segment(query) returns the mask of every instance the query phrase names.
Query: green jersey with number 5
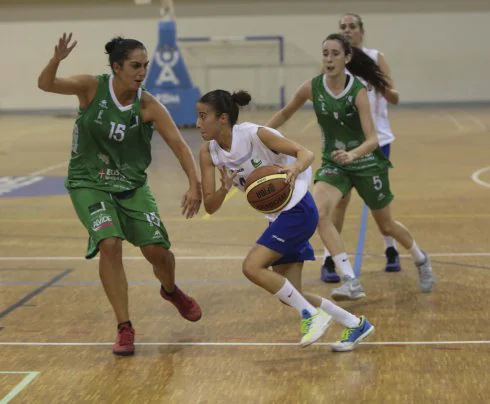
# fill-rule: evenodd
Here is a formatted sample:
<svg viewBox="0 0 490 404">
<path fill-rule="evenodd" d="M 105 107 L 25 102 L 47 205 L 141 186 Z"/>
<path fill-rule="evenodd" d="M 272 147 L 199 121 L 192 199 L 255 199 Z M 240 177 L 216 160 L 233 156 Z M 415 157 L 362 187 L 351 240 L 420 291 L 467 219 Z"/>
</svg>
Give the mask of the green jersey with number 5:
<svg viewBox="0 0 490 404">
<path fill-rule="evenodd" d="M 151 141 L 153 130 L 153 123 L 142 123 L 140 114 L 141 106 L 141 96 L 143 89 L 139 89 L 133 104 L 126 106 L 121 105 L 114 94 L 111 75 L 105 74 L 97 76 L 99 85 L 95 97 L 87 108 L 80 109 L 74 125 L 71 158 L 69 165 L 68 176 L 65 184 L 69 189 L 80 188 L 91 188 L 111 192 L 119 192 L 135 189 L 145 184 L 147 177 L 146 170 L 151 161 Z"/>
<path fill-rule="evenodd" d="M 323 143 L 322 152 L 322 166 L 333 165 L 345 170 L 368 175 L 370 172 L 392 166 L 379 148 L 372 152 L 346 165 L 341 165 L 332 158 L 332 152 L 336 150 L 344 150 L 349 151 L 356 148 L 365 141 L 365 137 L 355 102 L 357 94 L 364 86 L 360 81 L 348 72 L 349 81 L 343 92 L 336 96 L 328 88 L 326 82 L 326 75 L 320 75 L 312 79 L 312 98 L 317 120 L 322 132 Z"/>
</svg>

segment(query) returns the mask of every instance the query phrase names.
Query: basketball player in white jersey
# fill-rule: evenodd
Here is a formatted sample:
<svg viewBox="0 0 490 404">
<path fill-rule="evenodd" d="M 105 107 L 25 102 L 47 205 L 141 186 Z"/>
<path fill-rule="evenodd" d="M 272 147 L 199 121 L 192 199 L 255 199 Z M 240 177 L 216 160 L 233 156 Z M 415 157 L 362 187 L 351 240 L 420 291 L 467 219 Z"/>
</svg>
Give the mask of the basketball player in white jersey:
<svg viewBox="0 0 490 404">
<path fill-rule="evenodd" d="M 359 15 L 352 13 L 347 13 L 339 20 L 339 27 L 342 33 L 349 41 L 351 46 L 360 48 L 377 63 L 390 85 L 384 94 L 380 94 L 368 85 L 367 86 L 371 111 L 376 128 L 379 145 L 386 157 L 390 158 L 390 145 L 395 139 L 388 117 L 387 105 L 388 103 L 396 105 L 399 101 L 399 93 L 394 88 L 389 67 L 383 54 L 378 49 L 371 49 L 363 47 L 364 29 L 363 20 Z M 384 240 L 386 260 L 385 272 L 397 272 L 401 270 L 399 256 L 394 238 L 390 236 L 383 236 Z M 341 280 L 335 270 L 335 264 L 326 247 L 324 253 L 321 277 L 324 282 L 338 282 Z M 352 195 L 349 192 L 339 205 L 335 213 L 335 224 L 339 232 L 342 230 L 346 210 Z"/>
<path fill-rule="evenodd" d="M 279 165 L 293 188 L 293 193 L 287 205 L 278 212 L 266 215 L 269 225 L 250 250 L 242 265 L 242 271 L 249 280 L 275 296 L 282 302 L 296 309 L 301 317 L 301 329 L 303 336 L 300 342 L 301 346 L 309 345 L 321 337 L 333 319 L 346 327 L 339 341 L 331 346 L 333 351 L 350 351 L 363 339 L 373 332 L 374 328 L 364 316 L 357 317 L 324 298 L 301 291 L 303 261 L 315 260 L 314 252 L 309 240 L 316 230 L 318 223 L 318 211 L 312 196 L 308 190 L 312 175 L 311 165 L 315 157 L 311 151 L 281 135 L 277 130 L 247 122 L 237 124 L 239 106 L 247 105 L 252 99 L 247 92 L 241 91 L 232 94 L 224 90 L 216 90 L 203 95 L 196 106 L 198 116 L 196 125 L 205 141 L 201 147 L 200 156 L 204 206 L 207 213 L 212 214 L 221 207 L 230 188 L 235 185 L 242 192 L 247 178 L 258 166 Z M 221 187 L 216 190 L 215 173 L 217 167 L 221 175 Z"/>
</svg>

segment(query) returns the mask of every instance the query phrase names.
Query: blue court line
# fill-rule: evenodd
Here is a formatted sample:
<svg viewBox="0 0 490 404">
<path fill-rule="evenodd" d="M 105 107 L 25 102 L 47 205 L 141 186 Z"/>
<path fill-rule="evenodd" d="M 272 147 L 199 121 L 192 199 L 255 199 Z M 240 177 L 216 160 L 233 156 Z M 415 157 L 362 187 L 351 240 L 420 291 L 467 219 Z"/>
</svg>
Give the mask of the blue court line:
<svg viewBox="0 0 490 404">
<path fill-rule="evenodd" d="M 27 295 L 23 298 L 0 313 L 0 319 L 1 319 L 23 305 L 34 297 L 40 294 L 46 289 L 56 283 L 61 279 L 74 270 L 72 269 L 67 269 L 60 274 L 54 277 L 49 281 L 44 284 L 40 287 Z"/>
<path fill-rule="evenodd" d="M 45 285 L 50 284 L 47 286 L 96 286 L 101 285 L 101 281 L 80 281 L 58 282 L 54 285 L 52 281 L 47 282 L 39 281 L 35 282 L 15 281 L 2 281 L 0 285 L 17 285 L 15 286 L 24 285 Z M 195 280 L 181 281 L 177 281 L 177 285 L 230 285 L 239 284 L 252 285 L 252 283 L 245 279 L 242 280 L 239 279 L 235 280 L 222 281 L 218 280 L 202 281 Z M 156 281 L 139 281 L 134 282 L 128 282 L 128 285 L 160 285 L 160 282 Z M 303 280 L 303 283 L 321 283 L 321 280 L 315 279 Z"/>
<path fill-rule="evenodd" d="M 51 268 L 0 268 L 0 271 L 58 271 L 61 269 Z"/>
<path fill-rule="evenodd" d="M 354 267 L 354 272 L 357 278 L 361 277 L 360 276 L 361 268 L 363 259 L 363 255 L 365 243 L 365 239 L 367 227 L 369 209 L 368 209 L 367 205 L 364 205 L 362 210 L 358 241 L 357 243 L 355 260 Z"/>
</svg>

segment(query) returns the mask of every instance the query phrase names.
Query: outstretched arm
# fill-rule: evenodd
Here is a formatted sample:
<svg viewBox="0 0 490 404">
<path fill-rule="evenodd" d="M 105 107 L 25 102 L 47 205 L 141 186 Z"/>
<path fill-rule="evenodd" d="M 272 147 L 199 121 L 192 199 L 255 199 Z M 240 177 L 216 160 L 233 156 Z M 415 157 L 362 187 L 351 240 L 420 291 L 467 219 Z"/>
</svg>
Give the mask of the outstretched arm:
<svg viewBox="0 0 490 404">
<path fill-rule="evenodd" d="M 279 111 L 267 122 L 266 126 L 272 128 L 277 129 L 282 125 L 299 109 L 305 104 L 307 100 L 311 100 L 312 98 L 311 80 L 307 80 L 309 81 L 304 82 L 296 92 L 291 100 L 287 104 L 286 106 Z"/>
<path fill-rule="evenodd" d="M 142 109 L 143 122 L 153 122 L 157 131 L 173 152 L 179 161 L 189 181 L 189 188 L 183 197 L 181 205 L 183 209 L 182 212 L 188 219 L 198 213 L 202 199 L 201 192 L 201 185 L 197 170 L 196 162 L 188 145 L 183 138 L 180 132 L 166 108 L 156 100 L 153 96 L 146 92 L 143 92 L 142 99 L 143 108 Z"/>
</svg>

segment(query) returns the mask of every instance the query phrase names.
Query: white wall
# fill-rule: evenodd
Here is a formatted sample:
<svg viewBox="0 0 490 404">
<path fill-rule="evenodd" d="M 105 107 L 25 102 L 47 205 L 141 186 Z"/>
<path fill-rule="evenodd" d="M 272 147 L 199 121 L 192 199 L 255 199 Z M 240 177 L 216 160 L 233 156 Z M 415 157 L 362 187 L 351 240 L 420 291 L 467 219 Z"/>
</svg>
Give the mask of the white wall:
<svg viewBox="0 0 490 404">
<path fill-rule="evenodd" d="M 392 70 L 393 77 L 404 102 L 478 101 L 490 99 L 490 81 L 487 76 L 490 63 L 490 51 L 483 47 L 490 23 L 490 11 L 475 12 L 401 13 L 379 13 L 364 14 L 366 30 L 366 45 L 379 48 L 384 52 Z M 58 36 L 65 31 L 73 31 L 79 43 L 75 51 L 60 67 L 60 75 L 83 73 L 97 73 L 108 71 L 104 43 L 116 34 L 139 39 L 151 50 L 155 48 L 157 37 L 157 19 L 140 18 L 123 20 L 109 19 L 105 20 L 39 21 L 0 22 L 0 33 L 2 53 L 2 72 L 0 86 L 0 110 L 58 108 L 71 108 L 76 106 L 76 100 L 68 97 L 46 94 L 37 89 L 37 76 L 50 57 Z M 311 59 L 320 61 L 320 42 L 327 34 L 337 30 L 338 15 L 313 15 L 245 16 L 241 17 L 229 16 L 184 17 L 178 19 L 178 36 L 268 35 L 280 34 L 285 36 L 287 42 L 301 48 Z M 299 83 L 308 78 L 298 74 L 288 77 L 287 95 L 291 95 Z M 236 87 L 247 88 L 253 84 L 237 80 Z"/>
</svg>

